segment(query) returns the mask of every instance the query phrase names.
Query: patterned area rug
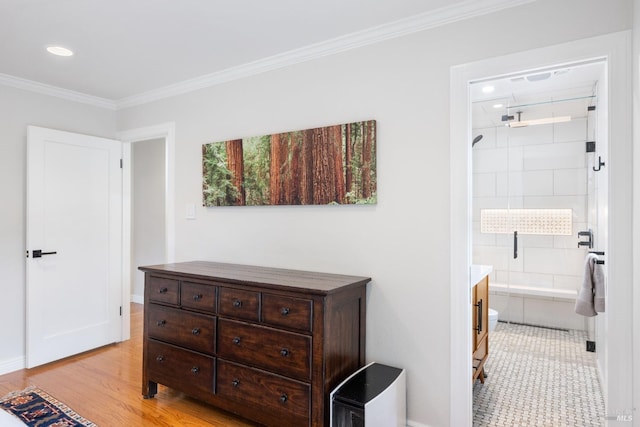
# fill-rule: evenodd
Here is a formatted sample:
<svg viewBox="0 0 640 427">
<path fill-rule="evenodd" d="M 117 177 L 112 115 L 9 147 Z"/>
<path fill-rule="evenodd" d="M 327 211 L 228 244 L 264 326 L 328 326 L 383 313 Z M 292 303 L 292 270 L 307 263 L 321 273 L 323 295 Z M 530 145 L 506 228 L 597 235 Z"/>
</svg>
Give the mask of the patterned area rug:
<svg viewBox="0 0 640 427">
<path fill-rule="evenodd" d="M 35 427 L 78 427 L 82 426 L 93 427 L 98 427 L 94 423 L 82 417 L 76 413 L 70 408 L 45 392 L 35 387 L 30 387 L 25 390 L 11 393 L 0 400 L 0 408 L 12 414 L 21 420 L 25 425 Z"/>
</svg>

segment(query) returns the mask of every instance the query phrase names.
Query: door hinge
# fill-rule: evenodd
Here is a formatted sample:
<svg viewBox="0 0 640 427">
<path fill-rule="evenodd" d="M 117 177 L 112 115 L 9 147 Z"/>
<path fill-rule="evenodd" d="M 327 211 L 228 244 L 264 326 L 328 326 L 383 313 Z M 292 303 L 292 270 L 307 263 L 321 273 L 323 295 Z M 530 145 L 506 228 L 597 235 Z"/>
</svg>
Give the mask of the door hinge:
<svg viewBox="0 0 640 427">
<path fill-rule="evenodd" d="M 122 306 L 120 306 L 120 316 L 122 316 Z"/>
<path fill-rule="evenodd" d="M 120 162 L 120 168 L 123 169 L 123 160 L 121 157 Z"/>
</svg>

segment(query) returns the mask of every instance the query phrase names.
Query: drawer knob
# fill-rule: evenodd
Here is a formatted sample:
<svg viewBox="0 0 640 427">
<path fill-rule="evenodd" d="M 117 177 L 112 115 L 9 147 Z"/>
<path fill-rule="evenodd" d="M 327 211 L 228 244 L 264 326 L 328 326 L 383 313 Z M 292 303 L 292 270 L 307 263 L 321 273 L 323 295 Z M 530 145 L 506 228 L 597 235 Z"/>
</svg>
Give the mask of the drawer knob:
<svg viewBox="0 0 640 427">
<path fill-rule="evenodd" d="M 201 295 L 203 294 L 196 294 L 194 295 L 193 296 L 193 300 L 196 301 L 196 302 L 201 300 L 203 296 Z"/>
<path fill-rule="evenodd" d="M 163 294 L 168 292 L 168 288 L 166 287 L 161 287 L 163 288 L 159 288 L 159 293 L 162 294 Z"/>
<path fill-rule="evenodd" d="M 286 348 L 282 348 L 280 354 L 284 357 L 288 357 L 290 353 L 288 349 Z"/>
<path fill-rule="evenodd" d="M 234 337 L 232 341 L 234 344 L 239 345 L 241 341 L 240 337 Z"/>
<path fill-rule="evenodd" d="M 192 334 L 195 335 L 199 335 L 200 333 L 200 329 L 198 328 L 193 328 L 192 330 Z"/>
<path fill-rule="evenodd" d="M 233 387 L 238 387 L 240 383 L 241 382 L 237 379 L 233 379 L 231 383 Z"/>
<path fill-rule="evenodd" d="M 282 403 L 286 403 L 288 399 L 288 398 L 287 394 L 283 393 L 284 394 L 281 394 L 280 398 L 280 402 Z"/>
<path fill-rule="evenodd" d="M 157 322 L 157 326 L 161 327 L 165 326 L 166 322 L 166 320 L 160 320 L 158 321 Z"/>
<path fill-rule="evenodd" d="M 199 367 L 193 367 L 191 370 L 192 373 L 194 374 L 198 374 L 200 370 Z"/>
<path fill-rule="evenodd" d="M 159 362 L 163 362 L 165 358 L 164 357 L 163 355 L 159 355 L 156 357 L 156 361 Z"/>
<path fill-rule="evenodd" d="M 237 308 L 241 308 L 242 306 L 242 301 L 238 299 L 235 299 L 233 303 L 233 307 Z"/>
<path fill-rule="evenodd" d="M 286 316 L 290 313 L 290 309 L 287 307 L 282 307 L 281 310 L 281 315 Z"/>
</svg>

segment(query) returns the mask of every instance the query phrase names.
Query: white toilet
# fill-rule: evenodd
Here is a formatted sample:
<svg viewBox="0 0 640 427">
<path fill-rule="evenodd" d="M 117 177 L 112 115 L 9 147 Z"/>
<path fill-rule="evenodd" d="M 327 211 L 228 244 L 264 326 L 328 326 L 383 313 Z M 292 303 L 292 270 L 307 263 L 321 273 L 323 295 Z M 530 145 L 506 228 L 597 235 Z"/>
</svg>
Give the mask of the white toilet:
<svg viewBox="0 0 640 427">
<path fill-rule="evenodd" d="M 497 324 L 498 320 L 498 316 L 499 314 L 496 310 L 489 308 L 488 316 L 489 320 L 489 332 L 492 332 L 495 328 Z"/>
</svg>

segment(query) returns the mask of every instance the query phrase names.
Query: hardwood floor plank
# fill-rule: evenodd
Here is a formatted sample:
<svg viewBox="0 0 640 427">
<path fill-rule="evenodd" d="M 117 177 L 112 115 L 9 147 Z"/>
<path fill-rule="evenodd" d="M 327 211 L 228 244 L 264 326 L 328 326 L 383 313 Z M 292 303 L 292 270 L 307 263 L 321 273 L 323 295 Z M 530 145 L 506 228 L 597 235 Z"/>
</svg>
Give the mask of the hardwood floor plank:
<svg viewBox="0 0 640 427">
<path fill-rule="evenodd" d="M 136 426 L 196 427 L 201 426 L 230 427 L 251 427 L 257 425 L 193 399 L 179 392 L 160 385 L 154 399 L 144 399 L 141 394 L 143 305 L 131 303 L 131 340 L 110 345 L 32 369 L 24 369 L 0 376 L 0 397 L 13 391 L 21 390 L 31 385 L 37 386 L 101 427 Z"/>
</svg>

